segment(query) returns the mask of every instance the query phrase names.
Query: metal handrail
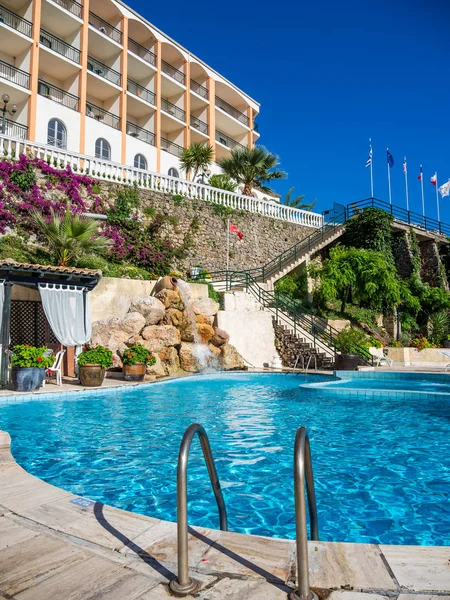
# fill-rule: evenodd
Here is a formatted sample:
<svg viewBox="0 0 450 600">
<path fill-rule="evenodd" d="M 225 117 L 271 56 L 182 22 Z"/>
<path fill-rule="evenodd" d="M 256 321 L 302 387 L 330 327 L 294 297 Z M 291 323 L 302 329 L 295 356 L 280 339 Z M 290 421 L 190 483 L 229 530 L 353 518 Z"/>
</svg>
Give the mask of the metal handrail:
<svg viewBox="0 0 450 600">
<path fill-rule="evenodd" d="M 15 13 L 0 5 L 0 24 L 4 24 L 10 27 L 31 38 L 32 36 L 32 23 Z"/>
<path fill-rule="evenodd" d="M 185 430 L 180 446 L 177 469 L 177 532 L 178 554 L 178 577 L 170 582 L 169 587 L 176 595 L 186 596 L 195 591 L 200 584 L 189 577 L 188 562 L 188 527 L 187 504 L 187 468 L 190 446 L 196 433 L 199 437 L 201 446 L 219 512 L 220 528 L 223 532 L 228 530 L 227 514 L 224 500 L 220 484 L 206 431 L 200 423 L 193 423 Z"/>
<path fill-rule="evenodd" d="M 81 18 L 82 14 L 82 5 L 74 0 L 51 0 L 56 4 L 57 4 L 66 10 L 70 12 L 76 16 Z"/>
<path fill-rule="evenodd" d="M 232 149 L 237 148 L 243 148 L 247 147 L 238 142 L 226 134 L 221 131 L 216 129 L 216 131 L 215 140 L 223 145 Z"/>
<path fill-rule="evenodd" d="M 294 447 L 294 489 L 296 524 L 297 575 L 297 588 L 289 596 L 290 600 L 318 600 L 317 595 L 310 590 L 309 579 L 307 520 L 305 496 L 305 479 L 310 519 L 311 540 L 319 540 L 317 510 L 309 439 L 307 430 L 304 426 L 297 428 Z"/>
<path fill-rule="evenodd" d="M 80 63 L 80 58 L 81 54 L 80 50 L 62 40 L 53 34 L 41 28 L 40 35 L 40 44 L 42 48 L 47 48 L 68 59 L 78 64 Z"/>
</svg>

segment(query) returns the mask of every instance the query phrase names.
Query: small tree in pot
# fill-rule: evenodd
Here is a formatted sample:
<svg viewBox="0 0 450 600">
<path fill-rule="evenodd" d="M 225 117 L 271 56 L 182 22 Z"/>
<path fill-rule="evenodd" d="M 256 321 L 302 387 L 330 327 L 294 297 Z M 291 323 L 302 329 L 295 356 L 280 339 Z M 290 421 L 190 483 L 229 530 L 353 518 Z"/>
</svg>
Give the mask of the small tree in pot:
<svg viewBox="0 0 450 600">
<path fill-rule="evenodd" d="M 11 362 L 11 383 L 14 390 L 19 391 L 32 391 L 38 389 L 42 384 L 45 378 L 46 369 L 53 365 L 54 358 L 49 350 L 46 346 L 39 347 L 31 346 L 27 344 L 14 346 Z"/>
<path fill-rule="evenodd" d="M 142 344 L 136 344 L 125 350 L 122 356 L 124 379 L 128 381 L 143 381 L 146 371 L 146 365 L 150 366 L 156 364 L 156 358 L 151 351 L 147 350 Z"/>
<path fill-rule="evenodd" d="M 85 346 L 78 357 L 79 375 L 80 383 L 87 387 L 94 387 L 102 385 L 107 368 L 110 368 L 113 364 L 112 351 L 98 344 L 95 347 Z"/>
<path fill-rule="evenodd" d="M 363 331 L 349 327 L 347 327 L 336 336 L 335 343 L 335 349 L 341 353 L 336 355 L 335 364 L 335 368 L 338 370 L 356 370 L 361 362 L 361 358 L 370 359 L 370 354 L 367 347 L 368 341 L 366 334 Z"/>
</svg>

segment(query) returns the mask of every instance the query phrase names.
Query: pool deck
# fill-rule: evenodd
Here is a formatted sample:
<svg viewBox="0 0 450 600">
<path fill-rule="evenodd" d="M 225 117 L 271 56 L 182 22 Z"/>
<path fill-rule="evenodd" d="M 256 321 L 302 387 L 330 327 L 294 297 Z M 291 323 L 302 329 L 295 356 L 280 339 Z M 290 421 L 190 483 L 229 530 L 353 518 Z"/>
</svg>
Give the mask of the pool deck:
<svg viewBox="0 0 450 600">
<path fill-rule="evenodd" d="M 176 525 L 85 500 L 32 476 L 16 463 L 10 452 L 10 436 L 0 431 L 0 600 L 158 600 L 170 597 L 167 584 L 177 574 Z M 450 600 L 450 547 L 396 546 L 317 542 L 309 542 L 309 554 L 311 587 L 323 598 L 335 600 Z M 205 600 L 285 600 L 295 581 L 295 542 L 288 541 L 192 527 L 189 545 L 189 560 L 191 575 L 201 582 L 201 588 L 195 597 Z"/>
</svg>

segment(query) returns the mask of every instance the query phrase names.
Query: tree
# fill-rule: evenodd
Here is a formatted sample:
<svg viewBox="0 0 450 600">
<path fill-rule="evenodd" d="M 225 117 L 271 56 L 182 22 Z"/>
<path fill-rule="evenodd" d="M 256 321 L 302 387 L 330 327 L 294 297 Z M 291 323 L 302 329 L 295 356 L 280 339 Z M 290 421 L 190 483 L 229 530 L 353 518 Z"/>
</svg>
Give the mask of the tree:
<svg viewBox="0 0 450 600">
<path fill-rule="evenodd" d="M 35 211 L 31 214 L 31 219 L 37 227 L 40 233 L 46 240 L 50 250 L 55 254 L 58 266 L 69 266 L 82 256 L 88 254 L 102 254 L 112 242 L 108 238 L 98 235 L 98 223 L 93 219 L 84 217 L 79 214 L 72 215 L 68 205 L 63 218 L 57 214 L 51 208 L 51 214 L 50 221 L 47 221 L 39 212 Z"/>
<path fill-rule="evenodd" d="M 210 177 L 208 184 L 209 186 L 213 187 L 227 191 L 234 192 L 236 191 L 237 185 L 235 181 L 231 179 L 230 175 L 224 174 L 215 174 Z"/>
<path fill-rule="evenodd" d="M 196 142 L 185 148 L 183 150 L 180 157 L 180 164 L 182 169 L 189 175 L 192 173 L 192 180 L 195 181 L 198 173 L 206 171 L 210 165 L 213 159 L 213 148 L 200 142 Z"/>
<path fill-rule="evenodd" d="M 310 203 L 303 203 L 304 195 L 297 196 L 293 198 L 291 197 L 295 187 L 291 187 L 287 192 L 283 202 L 287 206 L 288 206 L 302 210 L 311 211 L 314 209 L 317 199 L 315 199 Z"/>
<path fill-rule="evenodd" d="M 244 185 L 243 192 L 244 195 L 251 196 L 252 192 L 252 188 L 257 187 L 266 193 L 273 193 L 272 189 L 266 185 L 276 179 L 282 179 L 286 177 L 286 173 L 276 168 L 279 164 L 279 158 L 263 147 L 257 146 L 251 148 L 234 148 L 231 152 L 231 157 L 223 159 L 218 162 L 224 172 L 232 178 L 239 184 Z"/>
</svg>

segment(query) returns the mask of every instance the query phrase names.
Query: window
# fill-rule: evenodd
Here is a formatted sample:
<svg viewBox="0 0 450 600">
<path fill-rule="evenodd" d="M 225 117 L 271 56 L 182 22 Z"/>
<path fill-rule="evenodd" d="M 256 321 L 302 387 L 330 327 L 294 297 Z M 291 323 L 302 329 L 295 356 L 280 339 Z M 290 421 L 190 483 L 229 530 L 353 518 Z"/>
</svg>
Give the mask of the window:
<svg viewBox="0 0 450 600">
<path fill-rule="evenodd" d="M 56 119 L 51 119 L 48 124 L 47 140 L 47 144 L 53 146 L 63 149 L 67 149 L 67 131 L 65 126 L 60 120 Z"/>
<path fill-rule="evenodd" d="M 146 170 L 147 168 L 147 162 L 145 158 L 142 154 L 137 154 L 134 158 L 134 167 L 139 169 L 143 169 Z"/>
<path fill-rule="evenodd" d="M 110 160 L 111 156 L 111 151 L 109 143 L 103 138 L 98 138 L 95 144 L 95 156 L 96 158 L 100 158 L 104 160 Z"/>
<path fill-rule="evenodd" d="M 179 178 L 179 174 L 178 170 L 172 167 L 172 168 L 169 169 L 168 174 L 168 175 L 172 177 Z"/>
</svg>

